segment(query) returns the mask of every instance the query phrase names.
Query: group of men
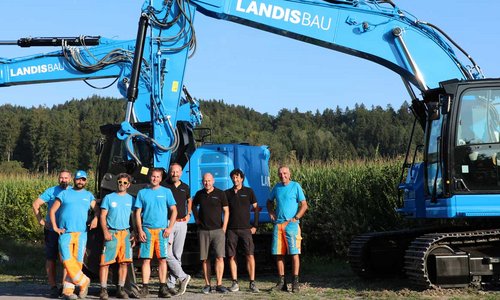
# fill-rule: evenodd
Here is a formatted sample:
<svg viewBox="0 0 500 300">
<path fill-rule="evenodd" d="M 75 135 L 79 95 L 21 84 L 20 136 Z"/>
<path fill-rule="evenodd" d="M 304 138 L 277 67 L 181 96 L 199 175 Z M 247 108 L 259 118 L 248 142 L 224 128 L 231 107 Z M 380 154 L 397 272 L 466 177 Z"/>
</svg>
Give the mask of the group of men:
<svg viewBox="0 0 500 300">
<path fill-rule="evenodd" d="M 59 173 L 59 185 L 49 188 L 33 202 L 33 209 L 39 222 L 44 228 L 46 247 L 46 268 L 52 296 L 57 297 L 59 293 L 55 273 L 56 258 L 60 257 L 64 267 L 62 295 L 66 299 L 86 298 L 90 280 L 82 271 L 82 267 L 88 230 L 97 227 L 99 218 L 104 238 L 104 244 L 99 270 L 101 289 L 99 296 L 103 300 L 108 299 L 107 284 L 109 265 L 118 263 L 118 275 L 117 298 L 129 298 L 124 289 L 128 265 L 132 261 L 132 247 L 139 242 L 139 257 L 142 262 L 142 286 L 140 297 L 149 297 L 150 262 L 154 254 L 158 260 L 158 270 L 160 285 L 158 297 L 163 298 L 184 294 L 191 278 L 182 268 L 181 260 L 187 231 L 187 224 L 193 214 L 198 228 L 199 247 L 205 284 L 201 291 L 206 294 L 212 292 L 225 293 L 239 291 L 236 257 L 239 244 L 246 257 L 247 269 L 250 281 L 249 288 L 251 292 L 259 292 L 255 282 L 255 265 L 253 235 L 258 227 L 259 209 L 253 189 L 243 186 L 245 174 L 237 168 L 229 174 L 234 186 L 224 192 L 214 186 L 214 177 L 209 172 L 203 175 L 203 189 L 199 190 L 191 201 L 189 186 L 181 181 L 182 167 L 178 164 L 171 164 L 169 171 L 169 181 L 163 186 L 163 169 L 151 169 L 149 176 L 150 182 L 148 186 L 140 190 L 135 199 L 127 192 L 132 180 L 130 175 L 122 173 L 117 176 L 117 191 L 106 195 L 98 207 L 93 195 L 85 189 L 87 174 L 81 170 L 76 172 L 71 186 L 71 173 L 65 169 Z M 279 278 L 273 290 L 286 291 L 284 259 L 287 253 L 292 256 L 292 292 L 299 292 L 299 275 L 301 244 L 299 221 L 307 209 L 307 203 L 302 189 L 298 183 L 290 180 L 290 169 L 283 165 L 278 172 L 280 182 L 272 190 L 267 206 L 270 217 L 274 224 L 272 254 L 276 255 Z M 227 255 L 233 284 L 228 288 L 223 286 L 224 259 Z M 211 256 L 215 257 L 216 287 L 211 287 Z M 40 206 L 47 203 L 49 212 L 45 220 L 41 217 Z M 89 209 L 95 210 L 89 226 L 87 222 Z M 135 225 L 135 236 L 130 231 L 131 223 Z M 255 211 L 252 224 L 250 210 Z M 78 297 L 74 292 L 77 285 L 79 289 Z"/>
</svg>

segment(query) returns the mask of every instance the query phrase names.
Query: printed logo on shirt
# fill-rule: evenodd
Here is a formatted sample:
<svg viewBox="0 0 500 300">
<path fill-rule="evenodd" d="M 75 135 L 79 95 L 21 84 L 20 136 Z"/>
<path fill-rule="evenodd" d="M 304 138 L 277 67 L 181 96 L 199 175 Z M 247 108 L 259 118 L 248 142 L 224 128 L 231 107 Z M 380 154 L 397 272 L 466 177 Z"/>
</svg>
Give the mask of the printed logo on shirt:
<svg viewBox="0 0 500 300">
<path fill-rule="evenodd" d="M 116 208 L 118 206 L 117 202 L 112 202 L 111 205 L 111 207 Z"/>
<path fill-rule="evenodd" d="M 84 198 L 81 200 L 88 202 L 91 200 L 88 198 Z"/>
<path fill-rule="evenodd" d="M 245 194 L 241 194 L 240 197 L 247 197 L 249 196 Z"/>
<path fill-rule="evenodd" d="M 165 196 L 163 195 L 157 195 L 156 198 L 165 198 Z"/>
<path fill-rule="evenodd" d="M 132 206 L 130 203 L 126 203 L 125 206 L 129 207 Z"/>
<path fill-rule="evenodd" d="M 217 200 L 220 199 L 216 196 L 212 196 L 209 198 Z"/>
</svg>

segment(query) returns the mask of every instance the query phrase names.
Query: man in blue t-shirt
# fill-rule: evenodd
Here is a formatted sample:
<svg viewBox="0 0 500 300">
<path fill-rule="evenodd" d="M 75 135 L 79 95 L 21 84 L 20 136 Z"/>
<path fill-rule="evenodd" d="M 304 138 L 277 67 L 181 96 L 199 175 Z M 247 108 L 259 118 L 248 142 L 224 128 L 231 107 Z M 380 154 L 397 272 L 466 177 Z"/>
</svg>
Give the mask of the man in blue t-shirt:
<svg viewBox="0 0 500 300">
<path fill-rule="evenodd" d="M 119 264 L 118 271 L 118 285 L 116 297 L 121 299 L 128 298 L 128 294 L 124 291 L 124 287 L 127 275 L 128 264 L 133 260 L 131 237 L 129 229 L 130 225 L 130 218 L 135 198 L 126 192 L 131 183 L 131 176 L 126 173 L 120 173 L 117 177 L 117 185 L 118 191 L 109 194 L 105 196 L 101 203 L 100 225 L 103 231 L 104 241 L 104 246 L 101 257 L 99 274 L 100 276 L 101 290 L 99 296 L 100 299 L 108 299 L 107 284 L 109 270 L 109 266 L 116 262 Z"/>
<path fill-rule="evenodd" d="M 282 290 L 287 292 L 287 286 L 285 278 L 284 259 L 284 255 L 288 254 L 292 256 L 292 271 L 293 275 L 292 288 L 292 292 L 299 292 L 300 288 L 298 275 L 299 277 L 300 260 L 299 255 L 301 252 L 301 230 L 299 225 L 299 221 L 305 213 L 308 207 L 304 193 L 299 183 L 291 180 L 291 174 L 288 166 L 281 166 L 278 170 L 278 174 L 280 182 L 273 187 L 267 205 L 269 215 L 274 224 L 272 247 L 272 254 L 276 255 L 279 278 L 278 282 L 273 289 L 278 291 Z"/>
<path fill-rule="evenodd" d="M 74 293 L 75 285 L 80 287 L 78 298 L 86 298 L 91 280 L 82 272 L 84 253 L 85 253 L 87 238 L 87 226 L 88 212 L 90 208 L 94 209 L 94 217 L 90 224 L 90 229 L 97 228 L 99 210 L 94 197 L 91 192 L 87 191 L 85 188 L 87 181 L 87 172 L 80 170 L 75 173 L 73 188 L 62 191 L 57 197 L 50 210 L 50 218 L 53 230 L 59 235 L 59 254 L 67 273 L 63 286 L 63 297 L 66 299 L 77 299 Z"/>
<path fill-rule="evenodd" d="M 166 285 L 167 273 L 168 239 L 176 221 L 177 215 L 176 203 L 171 190 L 160 185 L 163 177 L 163 169 L 155 168 L 151 170 L 150 181 L 150 185 L 142 189 L 138 192 L 135 204 L 135 217 L 138 234 L 138 239 L 140 243 L 139 258 L 143 259 L 142 268 L 142 278 L 143 286 L 141 293 L 141 297 L 148 297 L 149 292 L 148 288 L 151 270 L 150 266 L 150 262 L 153 256 L 153 252 L 155 253 L 159 263 L 158 274 L 159 272 L 160 288 L 157 296 L 161 298 L 166 298 L 171 296 Z M 170 210 L 170 219 L 167 218 Z"/>
<path fill-rule="evenodd" d="M 58 241 L 59 235 L 55 232 L 54 232 L 50 223 L 50 217 L 49 213 L 43 218 L 40 211 L 41 206 L 47 204 L 47 211 L 49 212 L 55 200 L 61 191 L 71 188 L 70 184 L 71 180 L 71 172 L 67 170 L 63 170 L 59 171 L 58 184 L 47 189 L 33 202 L 32 207 L 36 218 L 39 224 L 44 227 L 44 234 L 46 258 L 46 269 L 48 280 L 50 287 L 50 294 L 51 298 L 58 298 L 59 292 L 56 281 L 56 261 L 58 258 Z M 64 280 L 65 273 L 63 277 Z"/>
</svg>

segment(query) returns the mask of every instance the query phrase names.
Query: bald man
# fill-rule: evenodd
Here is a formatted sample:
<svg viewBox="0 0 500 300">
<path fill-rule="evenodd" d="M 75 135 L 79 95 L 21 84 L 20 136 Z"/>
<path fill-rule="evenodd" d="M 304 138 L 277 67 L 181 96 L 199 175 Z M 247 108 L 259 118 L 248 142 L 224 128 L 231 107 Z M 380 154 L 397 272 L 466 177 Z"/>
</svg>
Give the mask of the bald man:
<svg viewBox="0 0 500 300">
<path fill-rule="evenodd" d="M 222 285 L 222 278 L 224 270 L 225 244 L 225 233 L 227 228 L 229 217 L 229 213 L 228 202 L 224 191 L 219 189 L 214 186 L 215 181 L 212 174 L 207 173 L 203 175 L 203 189 L 197 192 L 193 200 L 193 212 L 199 230 L 200 258 L 202 265 L 205 281 L 205 285 L 201 291 L 205 294 L 209 294 L 212 290 L 210 282 L 211 272 L 211 267 L 209 258 L 209 249 L 213 248 L 216 258 L 215 267 L 217 284 L 215 290 L 217 293 L 228 293 L 228 289 Z"/>
</svg>

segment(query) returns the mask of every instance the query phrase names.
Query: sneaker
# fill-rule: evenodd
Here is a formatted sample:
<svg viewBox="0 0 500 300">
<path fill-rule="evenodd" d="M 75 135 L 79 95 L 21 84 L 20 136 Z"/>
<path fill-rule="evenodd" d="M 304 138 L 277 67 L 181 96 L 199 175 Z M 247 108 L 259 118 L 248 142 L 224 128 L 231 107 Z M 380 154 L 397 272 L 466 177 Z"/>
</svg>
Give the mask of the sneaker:
<svg viewBox="0 0 500 300">
<path fill-rule="evenodd" d="M 272 288 L 271 287 L 271 291 L 288 291 L 287 286 L 287 284 L 284 276 L 280 276 L 280 277 L 276 285 Z"/>
<path fill-rule="evenodd" d="M 298 276 L 294 276 L 293 278 L 292 285 L 292 291 L 293 293 L 297 293 L 300 292 L 300 287 L 299 280 Z"/>
<path fill-rule="evenodd" d="M 217 293 L 221 293 L 225 294 L 229 292 L 229 290 L 225 287 L 221 285 L 217 285 L 215 290 L 216 290 Z"/>
<path fill-rule="evenodd" d="M 168 291 L 171 296 L 175 296 L 179 295 L 179 291 L 174 288 L 168 288 Z"/>
<path fill-rule="evenodd" d="M 116 298 L 123 299 L 128 299 L 129 297 L 129 296 L 126 292 L 122 286 L 118 286 L 117 289 L 116 294 Z"/>
<path fill-rule="evenodd" d="M 99 298 L 101 300 L 108 300 L 109 297 L 108 292 L 106 288 L 102 288 L 100 289 Z"/>
<path fill-rule="evenodd" d="M 59 288 L 56 286 L 52 286 L 50 289 L 50 294 L 49 292 L 50 298 L 59 298 L 60 292 L 59 293 Z"/>
<path fill-rule="evenodd" d="M 77 298 L 84 299 L 86 298 L 88 294 L 88 290 L 90 283 L 90 279 L 87 277 L 86 276 L 84 281 L 80 286 L 80 290 Z"/>
<path fill-rule="evenodd" d="M 256 286 L 255 281 L 251 281 L 249 285 L 249 288 L 250 292 L 255 293 L 259 293 L 260 291 Z"/>
<path fill-rule="evenodd" d="M 239 290 L 239 285 L 237 281 L 235 280 L 233 280 L 232 283 L 231 288 L 230 286 L 229 291 L 234 292 L 238 292 Z"/>
<path fill-rule="evenodd" d="M 139 288 L 136 284 L 131 284 L 130 288 L 129 288 L 125 290 L 127 294 L 128 294 L 130 298 L 134 298 L 139 299 L 141 298 L 141 292 Z"/>
<path fill-rule="evenodd" d="M 140 292 L 140 297 L 143 298 L 147 298 L 149 297 L 149 293 L 148 286 L 143 286 L 143 287 Z"/>
<path fill-rule="evenodd" d="M 171 296 L 169 292 L 168 293 L 168 289 L 167 286 L 161 286 L 158 293 L 158 297 L 161 298 L 170 298 Z"/>
<path fill-rule="evenodd" d="M 77 300 L 78 298 L 79 297 L 75 294 L 63 294 L 63 299 L 66 300 Z"/>
<path fill-rule="evenodd" d="M 205 294 L 209 294 L 211 291 L 211 286 L 209 285 L 205 285 L 207 286 L 203 287 L 202 292 Z"/>
<path fill-rule="evenodd" d="M 190 283 L 191 277 L 190 275 L 187 275 L 187 277 L 180 281 L 180 285 L 178 293 L 178 295 L 183 295 L 186 291 L 189 281 Z"/>
</svg>

